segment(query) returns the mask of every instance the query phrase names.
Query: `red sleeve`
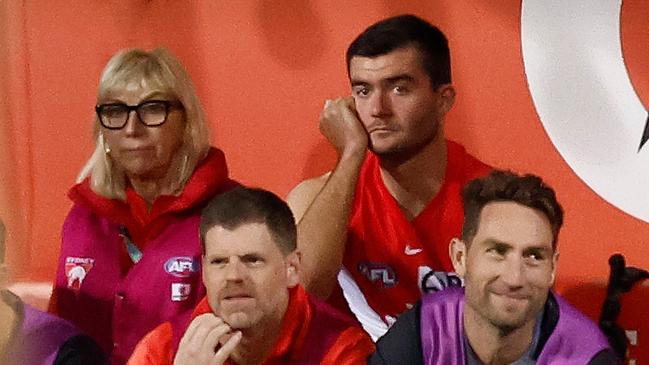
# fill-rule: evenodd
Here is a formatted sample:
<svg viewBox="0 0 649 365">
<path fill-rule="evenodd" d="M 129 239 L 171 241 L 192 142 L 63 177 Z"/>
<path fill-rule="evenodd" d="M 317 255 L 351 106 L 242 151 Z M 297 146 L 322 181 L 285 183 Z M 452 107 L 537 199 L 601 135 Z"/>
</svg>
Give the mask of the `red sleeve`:
<svg viewBox="0 0 649 365">
<path fill-rule="evenodd" d="M 48 305 L 48 312 L 58 316 L 58 305 L 57 307 L 58 292 L 56 288 L 54 283 L 52 292 Z"/>
<path fill-rule="evenodd" d="M 137 345 L 128 362 L 127 365 L 171 365 L 173 362 L 171 350 L 172 337 L 172 327 L 170 322 L 165 322 L 157 327 L 146 335 Z"/>
<path fill-rule="evenodd" d="M 349 365 L 366 364 L 368 356 L 372 354 L 375 350 L 375 346 L 367 334 L 361 329 L 357 327 L 351 327 L 344 331 L 337 339 L 321 362 L 322 365 Z"/>
</svg>

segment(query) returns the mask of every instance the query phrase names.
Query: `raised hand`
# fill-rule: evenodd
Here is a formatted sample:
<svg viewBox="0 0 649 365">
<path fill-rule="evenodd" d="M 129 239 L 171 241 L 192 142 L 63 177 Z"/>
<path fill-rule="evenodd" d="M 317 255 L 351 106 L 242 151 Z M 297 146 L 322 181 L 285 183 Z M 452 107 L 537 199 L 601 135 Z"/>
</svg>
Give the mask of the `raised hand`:
<svg viewBox="0 0 649 365">
<path fill-rule="evenodd" d="M 208 313 L 196 317 L 190 324 L 182 338 L 179 345 L 178 351 L 174 360 L 174 365 L 221 365 L 229 358 L 241 339 L 241 332 L 236 332 L 220 346 L 219 345 L 221 338 L 230 334 L 231 330 L 230 326 L 217 316 L 212 313 Z"/>
<path fill-rule="evenodd" d="M 359 119 L 357 114 L 353 97 L 349 96 L 326 101 L 320 119 L 319 128 L 321 132 L 329 141 L 337 151 L 340 157 L 348 155 L 359 154 L 364 155 L 367 149 L 368 143 L 368 135 L 362 123 Z"/>
</svg>

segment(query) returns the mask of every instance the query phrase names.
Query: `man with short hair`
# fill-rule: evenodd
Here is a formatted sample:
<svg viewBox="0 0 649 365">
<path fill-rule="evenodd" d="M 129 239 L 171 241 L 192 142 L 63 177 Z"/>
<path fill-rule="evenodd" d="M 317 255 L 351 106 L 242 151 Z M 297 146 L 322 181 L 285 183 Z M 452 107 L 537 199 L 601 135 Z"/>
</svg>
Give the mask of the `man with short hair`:
<svg viewBox="0 0 649 365">
<path fill-rule="evenodd" d="M 237 188 L 213 199 L 202 212 L 200 234 L 203 250 L 203 278 L 208 296 L 196 307 L 191 323 L 182 328 L 175 328 L 169 323 L 164 323 L 146 336 L 137 347 L 128 364 L 173 364 L 177 365 L 226 364 L 347 364 L 364 363 L 374 347 L 368 336 L 349 318 L 308 294 L 299 284 L 300 253 L 296 248 L 296 229 L 293 216 L 287 205 L 274 194 L 260 189 Z"/>
<path fill-rule="evenodd" d="M 88 336 L 83 334 L 70 323 L 62 319 L 36 309 L 26 304 L 17 296 L 7 289 L 7 268 L 4 262 L 5 254 L 5 239 L 6 231 L 2 220 L 0 220 L 0 364 L 7 365 L 15 364 L 20 365 L 53 365 L 66 364 L 71 365 L 94 364 L 98 365 L 107 363 L 106 357 L 96 343 Z"/>
<path fill-rule="evenodd" d="M 454 239 L 450 246 L 450 254 L 455 270 L 464 280 L 465 288 L 449 288 L 426 296 L 411 310 L 402 315 L 377 345 L 377 351 L 370 360 L 370 364 L 384 364 L 470 365 L 491 364 L 538 365 L 545 364 L 580 365 L 617 364 L 618 360 L 603 334 L 595 324 L 551 290 L 554 282 L 559 253 L 556 248 L 558 234 L 563 222 L 563 211 L 556 199 L 554 191 L 539 178 L 532 175 L 519 176 L 509 172 L 494 171 L 489 176 L 472 181 L 462 192 L 466 214 L 461 239 Z"/>
<path fill-rule="evenodd" d="M 460 283 L 459 279 L 450 273 L 452 266 L 447 254 L 448 241 L 460 233 L 463 214 L 460 198 L 461 188 L 470 180 L 489 172 L 491 168 L 470 155 L 457 143 L 444 139 L 443 119 L 454 103 L 455 90 L 451 82 L 450 54 L 447 39 L 439 29 L 414 15 L 403 15 L 383 20 L 369 27 L 352 42 L 347 51 L 347 62 L 352 96 L 326 101 L 320 120 L 320 130 L 338 152 L 338 163 L 332 171 L 320 177 L 302 182 L 289 193 L 288 201 L 298 220 L 298 245 L 303 255 L 303 282 L 307 289 L 322 298 L 329 298 L 336 288 L 336 278 L 343 266 L 339 280 L 350 306 L 367 331 L 375 338 L 383 334 L 396 317 L 419 299 L 422 291 L 433 291 Z"/>
</svg>

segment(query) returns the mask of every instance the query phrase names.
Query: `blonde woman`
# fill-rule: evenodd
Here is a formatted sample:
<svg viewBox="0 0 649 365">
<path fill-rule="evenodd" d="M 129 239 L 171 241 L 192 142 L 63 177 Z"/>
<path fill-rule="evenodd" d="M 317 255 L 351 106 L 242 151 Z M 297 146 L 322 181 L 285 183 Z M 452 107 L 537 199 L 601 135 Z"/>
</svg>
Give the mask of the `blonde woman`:
<svg viewBox="0 0 649 365">
<path fill-rule="evenodd" d="M 144 335 L 162 322 L 185 321 L 204 294 L 200 272 L 201 248 L 198 233 L 201 207 L 212 197 L 239 184 L 229 178 L 223 152 L 209 145 L 209 134 L 204 115 L 189 76 L 178 60 L 165 49 L 156 49 L 150 52 L 135 49 L 118 52 L 107 64 L 99 82 L 94 129 L 96 148 L 68 195 L 74 204 L 66 219 L 62 231 L 62 244 L 51 310 L 69 320 L 94 337 L 111 356 L 114 364 L 125 363 L 137 343 Z"/>
</svg>

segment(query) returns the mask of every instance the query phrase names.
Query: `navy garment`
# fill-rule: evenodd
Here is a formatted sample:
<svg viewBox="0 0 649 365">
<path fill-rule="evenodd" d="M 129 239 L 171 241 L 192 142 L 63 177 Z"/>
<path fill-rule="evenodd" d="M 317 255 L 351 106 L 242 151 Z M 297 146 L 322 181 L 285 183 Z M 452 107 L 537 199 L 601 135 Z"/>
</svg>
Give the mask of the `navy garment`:
<svg viewBox="0 0 649 365">
<path fill-rule="evenodd" d="M 462 322 L 464 301 L 464 290 L 459 288 L 450 288 L 427 296 L 417 305 L 400 317 L 390 330 L 377 344 L 377 352 L 369 359 L 368 364 L 427 364 L 466 365 Z M 551 293 L 545 307 L 538 344 L 533 356 L 538 365 L 556 363 L 582 365 L 608 365 L 620 363 L 596 325 L 559 297 Z"/>
</svg>

